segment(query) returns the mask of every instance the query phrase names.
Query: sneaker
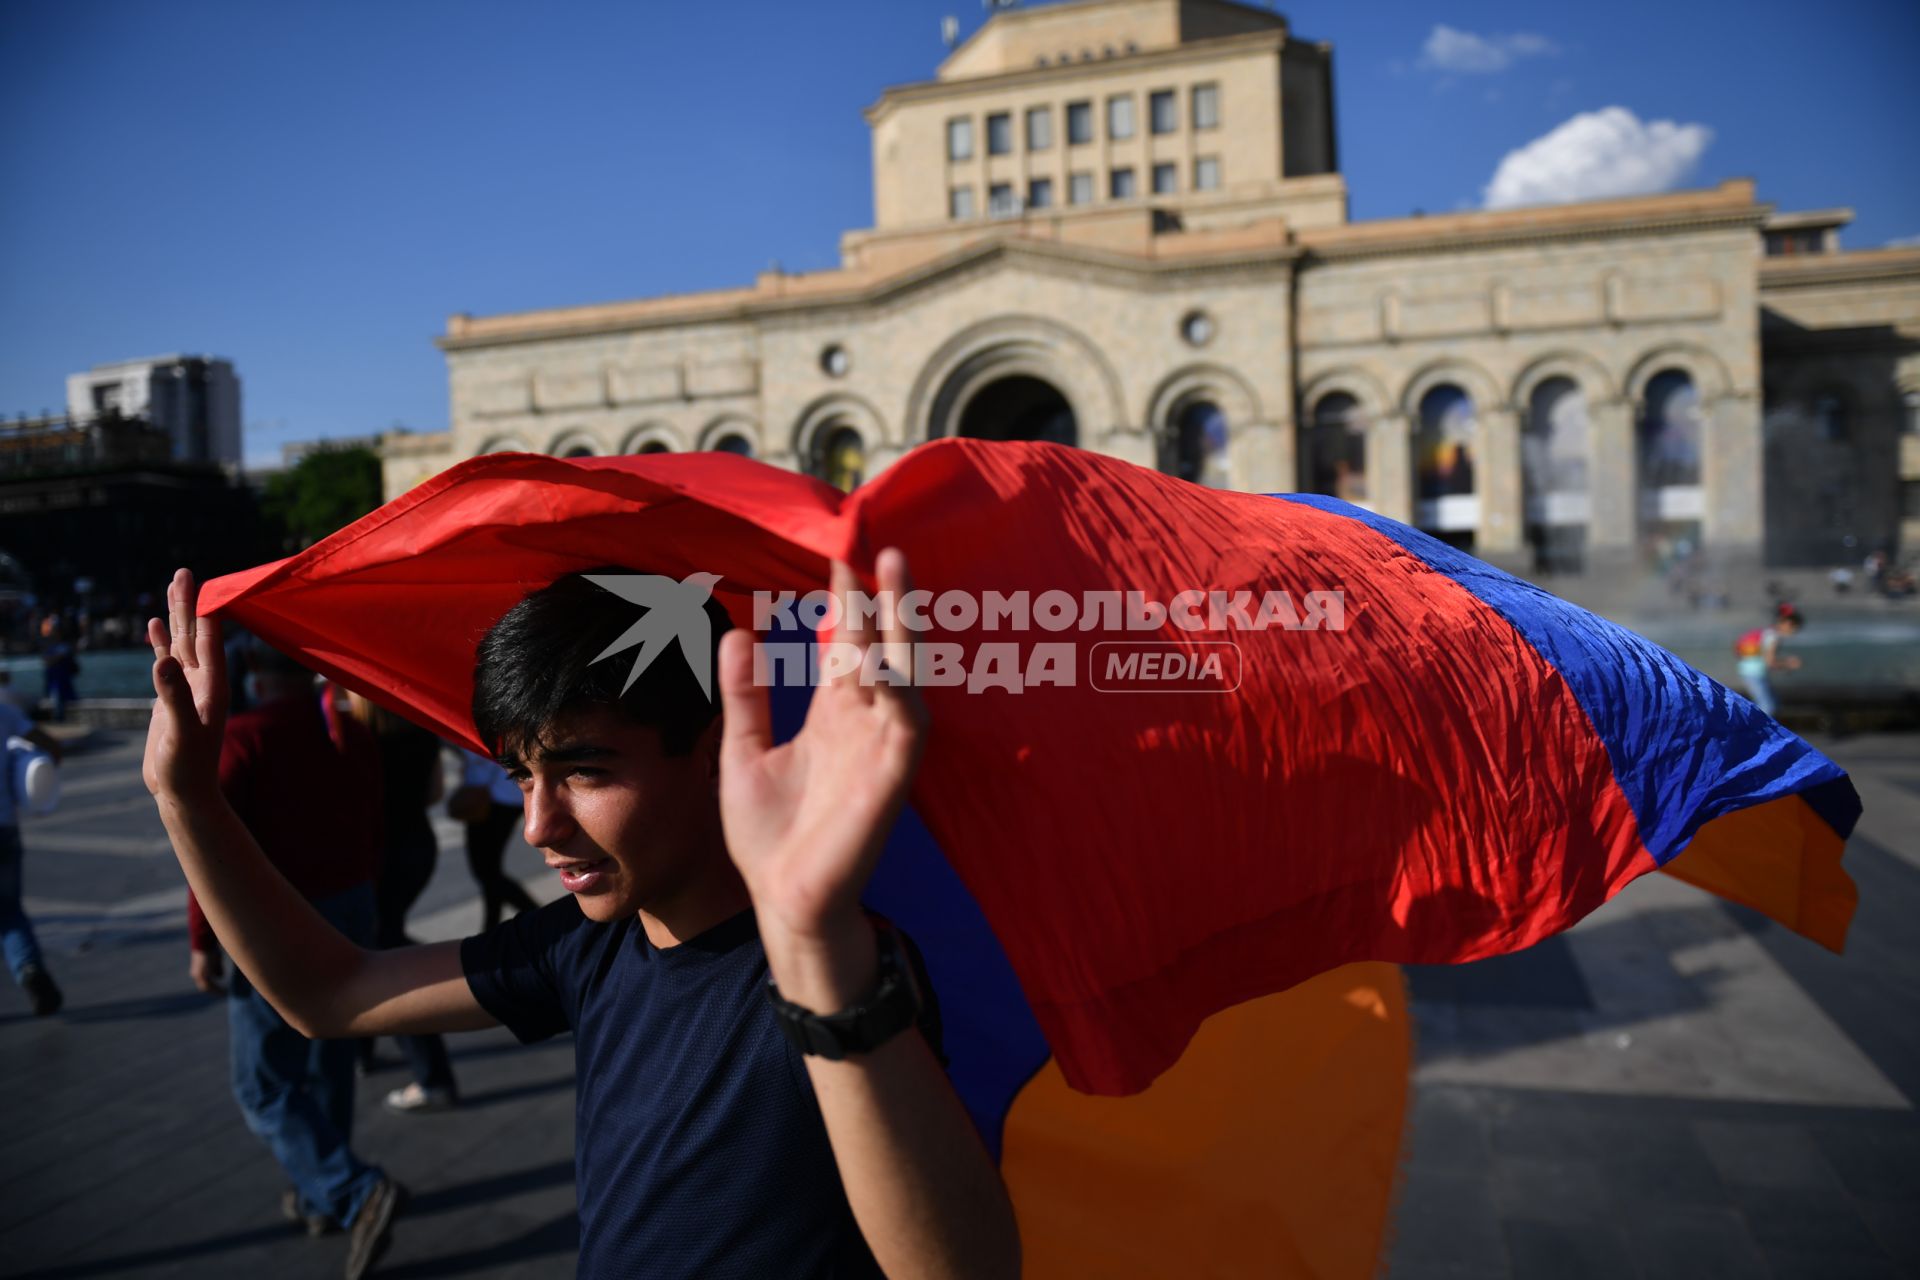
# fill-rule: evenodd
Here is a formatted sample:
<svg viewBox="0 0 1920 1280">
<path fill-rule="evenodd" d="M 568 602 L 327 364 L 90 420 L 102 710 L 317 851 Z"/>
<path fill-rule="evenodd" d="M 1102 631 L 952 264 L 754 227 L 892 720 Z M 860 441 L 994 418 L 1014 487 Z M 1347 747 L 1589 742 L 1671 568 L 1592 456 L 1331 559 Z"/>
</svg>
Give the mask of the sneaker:
<svg viewBox="0 0 1920 1280">
<path fill-rule="evenodd" d="M 325 1214 L 306 1214 L 301 1209 L 297 1190 L 289 1188 L 283 1192 L 281 1203 L 282 1216 L 289 1222 L 303 1226 L 306 1233 L 311 1239 L 340 1231 L 339 1223 Z"/>
<path fill-rule="evenodd" d="M 371 1269 L 390 1244 L 392 1221 L 404 1203 L 407 1193 L 400 1185 L 383 1176 L 362 1203 L 351 1225 L 348 1255 L 345 1270 L 346 1280 L 361 1280 Z"/>
<path fill-rule="evenodd" d="M 384 1105 L 388 1110 L 402 1114 L 421 1114 L 445 1111 L 457 1107 L 457 1098 L 452 1090 L 444 1087 L 424 1087 L 416 1081 L 401 1088 L 395 1089 L 385 1095 Z"/>
<path fill-rule="evenodd" d="M 58 1011 L 63 1003 L 63 996 L 58 986 L 44 968 L 38 965 L 28 965 L 21 972 L 19 981 L 30 997 L 33 1013 L 37 1016 L 48 1016 Z"/>
</svg>

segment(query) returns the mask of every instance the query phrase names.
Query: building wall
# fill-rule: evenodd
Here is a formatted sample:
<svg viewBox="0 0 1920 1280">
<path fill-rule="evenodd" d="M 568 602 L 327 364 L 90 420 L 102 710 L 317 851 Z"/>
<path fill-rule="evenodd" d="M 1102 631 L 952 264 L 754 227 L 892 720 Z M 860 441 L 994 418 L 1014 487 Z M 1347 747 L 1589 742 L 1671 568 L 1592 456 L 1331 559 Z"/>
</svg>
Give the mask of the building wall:
<svg viewBox="0 0 1920 1280">
<path fill-rule="evenodd" d="M 1369 419 L 1369 482 L 1374 504 L 1385 516 L 1415 520 L 1411 451 L 1420 400 L 1432 387 L 1450 381 L 1474 398 L 1480 431 L 1478 552 L 1496 559 L 1517 559 L 1524 550 L 1519 435 L 1533 388 L 1547 376 L 1570 376 L 1585 395 L 1589 417 L 1590 548 L 1625 555 L 1636 543 L 1634 431 L 1649 378 L 1669 367 L 1691 373 L 1710 421 L 1704 454 L 1707 539 L 1728 557 L 1757 558 L 1762 537 L 1759 503 L 1758 355 L 1752 230 L 1732 229 L 1679 234 L 1627 232 L 1609 237 L 1472 249 L 1451 249 L 1442 241 L 1411 252 L 1307 261 L 1299 275 L 1300 409 L 1308 417 L 1321 397 L 1338 390 L 1355 396 Z"/>
<path fill-rule="evenodd" d="M 1763 351 L 1769 561 L 1781 564 L 1822 564 L 1861 559 L 1871 549 L 1920 546 L 1920 252 L 1879 252 L 1767 261 L 1761 269 L 1760 308 Z"/>
</svg>

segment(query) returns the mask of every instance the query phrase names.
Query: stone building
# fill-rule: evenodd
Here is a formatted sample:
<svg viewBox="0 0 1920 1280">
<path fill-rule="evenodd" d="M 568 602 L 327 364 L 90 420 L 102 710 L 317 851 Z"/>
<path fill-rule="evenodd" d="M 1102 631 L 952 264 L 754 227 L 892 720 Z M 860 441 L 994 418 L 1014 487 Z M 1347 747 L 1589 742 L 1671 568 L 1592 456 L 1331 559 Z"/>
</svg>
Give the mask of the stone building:
<svg viewBox="0 0 1920 1280">
<path fill-rule="evenodd" d="M 570 455 L 728 448 L 850 488 L 920 442 L 945 435 L 1062 440 L 1220 487 L 1333 492 L 1528 573 L 1598 571 L 1698 547 L 1726 566 L 1836 562 L 1920 532 L 1920 250 L 1837 251 L 1844 211 L 1785 216 L 1757 200 L 1752 182 L 1633 199 L 1352 223 L 1337 160 L 1330 46 L 1295 38 L 1281 15 L 1222 0 L 1085 0 L 997 13 L 925 82 L 887 88 L 866 112 L 873 142 L 874 226 L 845 233 L 837 270 L 762 275 L 748 288 L 451 321 L 443 338 L 451 385 L 451 430 L 390 440 L 383 452 L 390 495 L 460 459 L 502 449 Z"/>
</svg>

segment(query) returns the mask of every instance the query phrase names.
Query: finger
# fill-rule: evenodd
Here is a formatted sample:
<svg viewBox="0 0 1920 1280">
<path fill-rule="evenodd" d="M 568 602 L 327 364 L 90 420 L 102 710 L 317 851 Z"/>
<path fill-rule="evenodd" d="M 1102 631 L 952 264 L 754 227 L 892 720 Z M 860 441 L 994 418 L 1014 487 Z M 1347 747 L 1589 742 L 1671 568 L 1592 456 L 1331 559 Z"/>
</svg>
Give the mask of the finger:
<svg viewBox="0 0 1920 1280">
<path fill-rule="evenodd" d="M 194 587 L 191 573 L 185 567 L 177 570 L 167 589 L 172 653 L 184 668 L 194 665 L 193 632 Z"/>
<path fill-rule="evenodd" d="M 170 651 L 170 639 L 167 629 L 167 625 L 161 618 L 150 618 L 147 627 L 147 637 L 153 649 L 156 662 L 168 656 Z"/>
<path fill-rule="evenodd" d="M 882 550 L 876 561 L 877 587 L 883 598 L 891 601 L 894 606 L 883 613 L 883 656 L 889 670 L 898 673 L 901 684 L 895 687 L 911 686 L 913 677 L 912 662 L 913 638 L 898 605 L 913 588 L 911 576 L 904 553 L 897 548 L 890 547 Z"/>
<path fill-rule="evenodd" d="M 217 618 L 201 617 L 196 619 L 196 634 L 200 657 L 200 665 L 207 673 L 211 701 L 224 709 L 227 694 L 226 667 L 222 624 Z"/>
<path fill-rule="evenodd" d="M 850 645 L 854 661 L 840 663 L 833 675 L 824 682 L 825 688 L 858 689 L 861 684 L 861 667 L 874 637 L 864 613 L 852 609 L 852 595 L 860 585 L 851 568 L 843 562 L 836 560 L 831 564 L 830 589 L 839 606 L 839 621 L 831 638 L 834 645 Z"/>
<path fill-rule="evenodd" d="M 756 759 L 773 747 L 768 691 L 754 683 L 753 662 L 754 635 L 750 632 L 736 628 L 722 637 L 718 655 L 719 677 L 723 717 L 722 758 Z"/>
<path fill-rule="evenodd" d="M 168 715 L 178 724 L 194 724 L 200 720 L 195 708 L 191 687 L 177 657 L 169 654 L 156 661 L 152 675 L 156 695 Z"/>
</svg>

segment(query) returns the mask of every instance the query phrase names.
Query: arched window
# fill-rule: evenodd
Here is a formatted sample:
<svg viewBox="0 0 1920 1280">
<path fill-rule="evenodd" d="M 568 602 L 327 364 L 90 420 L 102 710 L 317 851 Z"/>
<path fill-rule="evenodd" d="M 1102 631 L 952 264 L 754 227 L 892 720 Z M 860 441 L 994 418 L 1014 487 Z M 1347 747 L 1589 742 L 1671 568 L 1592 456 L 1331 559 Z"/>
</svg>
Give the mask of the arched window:
<svg viewBox="0 0 1920 1280">
<path fill-rule="evenodd" d="M 729 453 L 750 458 L 754 456 L 754 449 L 752 443 L 746 436 L 736 433 L 730 433 L 718 439 L 712 447 L 713 451 Z"/>
<path fill-rule="evenodd" d="M 1365 503 L 1368 497 L 1366 472 L 1368 420 L 1354 395 L 1338 391 L 1323 396 L 1312 408 L 1310 425 L 1302 438 L 1302 454 L 1299 475 L 1307 491 L 1334 496 L 1350 502 Z"/>
<path fill-rule="evenodd" d="M 1639 432 L 1639 455 L 1642 490 L 1694 487 L 1701 483 L 1701 461 L 1704 432 L 1704 411 L 1697 388 L 1688 372 L 1670 368 L 1655 375 L 1647 385 Z"/>
<path fill-rule="evenodd" d="M 863 482 L 866 470 L 866 451 L 864 439 L 857 430 L 844 424 L 830 423 L 815 434 L 811 472 L 818 478 L 844 493 L 850 493 Z"/>
<path fill-rule="evenodd" d="M 583 458 L 595 456 L 594 450 L 586 444 L 575 444 L 564 451 L 561 456 L 565 458 Z"/>
<path fill-rule="evenodd" d="M 1526 534 L 1534 553 L 1534 567 L 1537 572 L 1578 572 L 1582 568 L 1589 512 L 1588 487 L 1589 419 L 1585 397 L 1574 380 L 1566 377 L 1551 377 L 1541 382 L 1531 394 L 1521 437 L 1522 469 Z"/>
<path fill-rule="evenodd" d="M 662 454 L 671 452 L 670 446 L 663 441 L 656 439 L 643 441 L 635 452 L 641 455 Z"/>
<path fill-rule="evenodd" d="M 1167 437 L 1168 455 L 1162 468 L 1184 480 L 1214 488 L 1231 488 L 1231 472 L 1229 450 L 1229 426 L 1224 412 L 1210 399 L 1193 399 L 1183 402 L 1175 412 Z"/>
<path fill-rule="evenodd" d="M 1419 425 L 1413 437 L 1416 526 L 1460 547 L 1471 549 L 1479 519 L 1479 507 L 1476 488 L 1477 413 L 1471 396 L 1456 384 L 1444 383 L 1427 390 L 1418 404 Z"/>
</svg>

